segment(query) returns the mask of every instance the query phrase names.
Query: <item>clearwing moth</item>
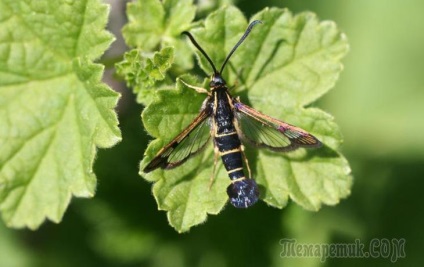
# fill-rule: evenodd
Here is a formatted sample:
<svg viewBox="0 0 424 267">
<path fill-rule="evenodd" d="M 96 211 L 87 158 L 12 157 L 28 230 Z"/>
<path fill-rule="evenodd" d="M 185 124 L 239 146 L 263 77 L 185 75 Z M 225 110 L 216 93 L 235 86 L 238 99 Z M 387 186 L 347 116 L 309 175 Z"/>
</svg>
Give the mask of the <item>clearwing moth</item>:
<svg viewBox="0 0 424 267">
<path fill-rule="evenodd" d="M 215 152 L 215 164 L 213 170 L 212 181 L 215 175 L 215 168 L 218 156 L 220 156 L 231 180 L 231 184 L 227 187 L 227 193 L 231 204 L 238 208 L 246 208 L 256 203 L 259 198 L 259 190 L 256 182 L 252 178 L 250 169 L 246 158 L 241 140 L 255 147 L 262 147 L 281 152 L 291 151 L 301 147 L 309 148 L 321 146 L 321 142 L 314 136 L 302 129 L 266 115 L 242 103 L 238 98 L 232 97 L 221 74 L 229 59 L 250 33 L 253 27 L 262 21 L 254 20 L 248 27 L 243 35 L 227 56 L 219 72 L 210 58 L 188 31 L 181 34 L 187 35 L 195 47 L 202 53 L 213 69 L 209 86 L 210 91 L 183 83 L 187 86 L 201 93 L 207 94 L 199 113 L 192 123 L 168 144 L 162 148 L 150 162 L 142 169 L 146 174 L 158 168 L 167 169 L 172 169 L 182 164 L 192 156 L 203 149 L 212 136 Z M 248 173 L 248 177 L 245 176 L 243 161 Z"/>
</svg>

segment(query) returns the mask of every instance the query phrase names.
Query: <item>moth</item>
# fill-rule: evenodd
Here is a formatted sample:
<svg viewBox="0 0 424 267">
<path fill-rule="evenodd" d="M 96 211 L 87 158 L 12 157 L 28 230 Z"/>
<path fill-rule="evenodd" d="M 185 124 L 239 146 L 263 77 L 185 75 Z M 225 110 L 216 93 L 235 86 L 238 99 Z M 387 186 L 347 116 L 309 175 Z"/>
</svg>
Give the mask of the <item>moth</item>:
<svg viewBox="0 0 424 267">
<path fill-rule="evenodd" d="M 229 59 L 250 33 L 253 27 L 262 21 L 256 20 L 251 22 L 243 35 L 235 45 L 227 56 L 219 71 L 215 67 L 214 63 L 189 32 L 183 32 L 206 59 L 214 70 L 209 84 L 210 90 L 182 83 L 198 92 L 207 94 L 199 113 L 192 123 L 168 144 L 162 148 L 150 162 L 142 169 L 146 174 L 158 168 L 171 169 L 179 166 L 204 148 L 211 138 L 213 140 L 215 155 L 215 163 L 213 169 L 212 180 L 214 177 L 217 160 L 220 155 L 231 182 L 227 189 L 230 203 L 237 208 L 248 208 L 257 202 L 259 198 L 259 191 L 257 183 L 253 180 L 242 142 L 250 144 L 254 147 L 265 148 L 279 152 L 285 152 L 294 150 L 300 147 L 311 148 L 321 146 L 321 142 L 314 136 L 302 129 L 266 115 L 241 102 L 239 98 L 235 98 L 231 95 L 224 79 L 221 75 Z M 244 175 L 246 167 L 248 176 Z"/>
</svg>

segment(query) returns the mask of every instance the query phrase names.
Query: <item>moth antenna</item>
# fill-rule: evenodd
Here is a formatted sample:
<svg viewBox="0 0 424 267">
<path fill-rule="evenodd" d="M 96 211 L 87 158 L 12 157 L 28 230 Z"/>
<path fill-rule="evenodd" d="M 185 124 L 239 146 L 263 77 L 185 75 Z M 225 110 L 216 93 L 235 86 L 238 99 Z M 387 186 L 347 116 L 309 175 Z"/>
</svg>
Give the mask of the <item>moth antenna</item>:
<svg viewBox="0 0 424 267">
<path fill-rule="evenodd" d="M 210 58 L 207 54 L 200 46 L 194 38 L 189 32 L 185 31 L 181 33 L 183 34 L 189 37 L 189 38 L 193 44 L 205 57 L 212 67 L 214 72 L 214 74 L 218 74 L 217 70 L 215 66 Z"/>
<path fill-rule="evenodd" d="M 251 22 L 245 32 L 241 38 L 233 48 L 228 55 L 225 60 L 220 70 L 220 72 L 221 74 L 223 70 L 228 61 L 232 55 L 235 51 L 241 44 L 246 38 L 250 33 L 252 29 L 256 24 L 261 23 L 263 22 L 259 20 L 254 20 L 256 21 Z"/>
</svg>

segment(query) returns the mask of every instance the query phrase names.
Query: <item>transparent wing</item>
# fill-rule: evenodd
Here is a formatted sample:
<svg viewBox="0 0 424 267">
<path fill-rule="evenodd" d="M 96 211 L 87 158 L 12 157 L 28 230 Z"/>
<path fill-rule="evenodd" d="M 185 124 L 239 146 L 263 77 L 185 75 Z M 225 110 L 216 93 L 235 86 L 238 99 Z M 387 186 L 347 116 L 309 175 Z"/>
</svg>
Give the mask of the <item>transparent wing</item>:
<svg viewBox="0 0 424 267">
<path fill-rule="evenodd" d="M 192 123 L 168 144 L 159 151 L 149 164 L 142 170 L 147 173 L 156 169 L 157 168 L 170 169 L 178 166 L 185 162 L 189 158 L 204 148 L 210 138 L 210 133 L 209 120 L 210 112 L 205 109 L 196 117 Z"/>
<path fill-rule="evenodd" d="M 290 151 L 302 147 L 318 147 L 322 145 L 318 139 L 309 133 L 302 129 L 271 117 L 261 113 L 250 107 L 242 103 L 235 100 L 234 104 L 235 110 L 235 115 L 238 120 L 239 134 L 242 138 L 244 140 L 257 147 L 265 147 L 275 151 Z"/>
</svg>

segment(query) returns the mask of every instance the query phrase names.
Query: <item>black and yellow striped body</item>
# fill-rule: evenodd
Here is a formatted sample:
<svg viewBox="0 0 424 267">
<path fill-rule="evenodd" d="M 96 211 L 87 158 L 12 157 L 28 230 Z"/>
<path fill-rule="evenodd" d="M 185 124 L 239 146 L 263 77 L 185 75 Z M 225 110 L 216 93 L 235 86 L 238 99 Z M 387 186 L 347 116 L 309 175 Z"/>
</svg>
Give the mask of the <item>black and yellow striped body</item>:
<svg viewBox="0 0 424 267">
<path fill-rule="evenodd" d="M 209 101 L 213 111 L 213 116 L 212 118 L 214 143 L 218 150 L 224 165 L 232 182 L 232 183 L 227 189 L 230 201 L 234 206 L 241 208 L 246 208 L 252 205 L 258 200 L 259 192 L 255 181 L 251 179 L 251 177 L 246 178 L 243 169 L 243 159 L 241 142 L 236 130 L 234 114 L 234 107 L 232 103 L 232 98 L 229 94 L 225 86 L 219 86 L 212 89 L 212 96 Z"/>
<path fill-rule="evenodd" d="M 234 114 L 230 96 L 228 94 L 224 88 L 214 91 L 214 114 L 213 118 L 214 124 L 214 139 L 225 167 L 231 180 L 244 178 L 243 165 L 241 151 L 241 144 L 234 125 Z"/>
</svg>

